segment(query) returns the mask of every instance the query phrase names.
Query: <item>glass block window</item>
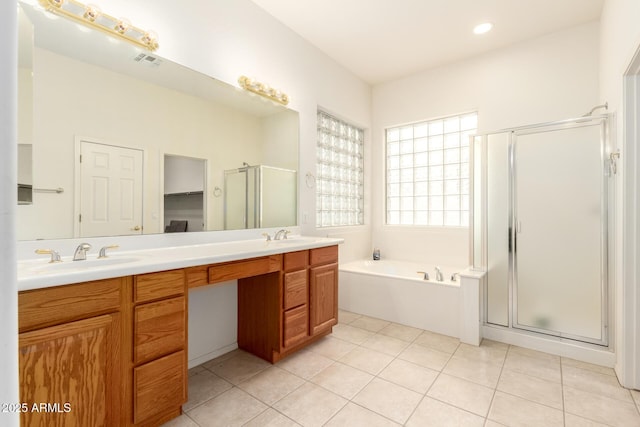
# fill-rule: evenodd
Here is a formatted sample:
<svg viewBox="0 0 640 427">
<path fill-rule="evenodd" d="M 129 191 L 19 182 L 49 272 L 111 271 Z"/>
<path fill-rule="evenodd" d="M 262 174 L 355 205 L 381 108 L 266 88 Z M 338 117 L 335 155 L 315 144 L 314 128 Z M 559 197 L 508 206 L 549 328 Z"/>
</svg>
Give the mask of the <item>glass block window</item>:
<svg viewBox="0 0 640 427">
<path fill-rule="evenodd" d="M 390 128 L 386 129 L 386 223 L 390 225 L 461 226 L 469 226 L 469 136 L 475 133 L 477 128 L 477 112 L 467 114 L 442 118 Z"/>
<path fill-rule="evenodd" d="M 364 130 L 334 117 L 322 111 L 317 112 L 317 147 L 316 186 L 317 202 L 316 223 L 317 227 L 360 225 L 364 223 L 363 218 L 363 152 Z"/>
</svg>

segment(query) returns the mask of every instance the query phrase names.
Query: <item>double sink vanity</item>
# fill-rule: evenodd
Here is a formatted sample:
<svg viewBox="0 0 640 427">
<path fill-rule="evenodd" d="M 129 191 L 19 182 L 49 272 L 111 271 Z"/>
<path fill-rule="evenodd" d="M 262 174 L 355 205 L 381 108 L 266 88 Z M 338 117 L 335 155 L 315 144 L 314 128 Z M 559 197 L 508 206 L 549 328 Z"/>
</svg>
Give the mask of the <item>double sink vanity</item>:
<svg viewBox="0 0 640 427">
<path fill-rule="evenodd" d="M 237 280 L 238 288 L 237 342 L 239 347 L 273 363 L 329 333 L 337 322 L 338 268 L 338 239 L 296 236 L 285 240 L 251 240 L 169 247 L 134 251 L 111 252 L 107 258 L 88 257 L 84 261 L 51 263 L 44 259 L 20 261 L 18 265 L 20 399 L 29 405 L 44 403 L 50 404 L 49 411 L 28 411 L 21 414 L 22 425 L 157 426 L 179 415 L 187 396 L 188 301 L 190 289 Z"/>
</svg>

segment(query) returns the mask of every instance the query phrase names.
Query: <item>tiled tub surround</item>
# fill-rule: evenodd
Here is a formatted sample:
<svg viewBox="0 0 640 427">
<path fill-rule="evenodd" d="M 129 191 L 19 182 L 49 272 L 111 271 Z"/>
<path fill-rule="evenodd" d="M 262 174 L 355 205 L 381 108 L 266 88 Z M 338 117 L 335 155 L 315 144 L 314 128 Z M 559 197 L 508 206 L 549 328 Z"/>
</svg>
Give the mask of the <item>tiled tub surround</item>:
<svg viewBox="0 0 640 427">
<path fill-rule="evenodd" d="M 458 339 L 341 310 L 339 321 L 332 334 L 295 355 L 273 366 L 238 349 L 189 371 L 189 400 L 184 406 L 185 414 L 164 426 L 297 426 L 395 426 L 524 426 L 640 426 L 640 392 L 621 388 L 612 369 L 487 340 L 478 347 L 461 343 Z"/>
</svg>

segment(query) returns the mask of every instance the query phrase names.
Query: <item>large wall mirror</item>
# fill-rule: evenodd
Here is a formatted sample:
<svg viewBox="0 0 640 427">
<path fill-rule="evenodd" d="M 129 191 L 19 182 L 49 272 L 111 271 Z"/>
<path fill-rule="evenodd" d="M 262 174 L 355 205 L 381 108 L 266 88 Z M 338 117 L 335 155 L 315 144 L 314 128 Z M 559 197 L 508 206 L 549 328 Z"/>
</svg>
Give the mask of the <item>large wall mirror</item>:
<svg viewBox="0 0 640 427">
<path fill-rule="evenodd" d="M 27 240 L 118 235 L 296 225 L 299 122 L 298 113 L 96 31 L 87 29 L 36 7 L 19 3 L 20 24 L 28 36 L 20 38 L 19 103 L 19 143 L 31 147 L 31 161 L 20 158 L 19 163 L 31 167 L 31 177 L 21 178 L 33 188 L 31 203 L 18 206 L 18 239 Z M 278 171 L 279 179 L 263 179 L 258 187 L 225 184 L 225 177 L 236 177 L 244 171 L 274 171 Z M 264 200 L 278 200 L 278 206 L 288 209 L 259 209 Z M 224 220 L 228 210 L 243 204 L 234 221 Z"/>
</svg>

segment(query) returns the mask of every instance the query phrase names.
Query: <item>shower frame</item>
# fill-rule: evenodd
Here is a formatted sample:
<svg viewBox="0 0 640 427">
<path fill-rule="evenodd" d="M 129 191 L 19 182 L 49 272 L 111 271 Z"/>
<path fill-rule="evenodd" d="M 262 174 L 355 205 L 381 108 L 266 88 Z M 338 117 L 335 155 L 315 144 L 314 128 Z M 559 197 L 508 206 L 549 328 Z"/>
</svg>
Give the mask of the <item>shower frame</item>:
<svg viewBox="0 0 640 427">
<path fill-rule="evenodd" d="M 489 300 L 488 281 L 485 280 L 482 296 L 482 309 L 481 320 L 484 325 L 517 331 L 539 334 L 557 338 L 561 341 L 580 342 L 608 347 L 613 333 L 610 327 L 612 323 L 610 274 L 614 260 L 611 254 L 609 237 L 613 231 L 611 221 L 615 195 L 610 178 L 615 174 L 615 160 L 611 154 L 611 124 L 616 116 L 612 114 L 602 114 L 517 127 L 477 134 L 470 137 L 471 159 L 470 171 L 472 192 L 470 203 L 470 258 L 472 269 L 488 272 L 489 236 L 488 199 L 488 139 L 489 135 L 508 134 L 508 202 L 505 208 L 508 209 L 508 273 L 507 277 L 508 297 L 507 325 L 488 322 Z M 517 287 L 517 218 L 515 210 L 517 196 L 515 187 L 516 181 L 515 146 L 518 136 L 576 128 L 584 126 L 600 126 L 600 157 L 601 171 L 600 212 L 600 262 L 601 340 L 555 331 L 518 324 Z M 481 166 L 478 171 L 478 161 Z"/>
</svg>

